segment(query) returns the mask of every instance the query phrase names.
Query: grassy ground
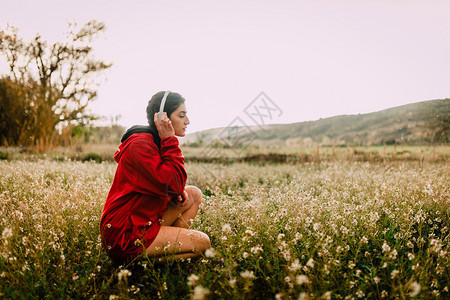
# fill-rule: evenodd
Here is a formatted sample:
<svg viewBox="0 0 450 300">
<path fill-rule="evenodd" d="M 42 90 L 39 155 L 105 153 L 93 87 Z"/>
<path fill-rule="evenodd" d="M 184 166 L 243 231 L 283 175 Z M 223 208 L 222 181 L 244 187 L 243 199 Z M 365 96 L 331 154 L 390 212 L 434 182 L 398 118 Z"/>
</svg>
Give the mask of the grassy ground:
<svg viewBox="0 0 450 300">
<path fill-rule="evenodd" d="M 317 162 L 348 161 L 380 162 L 397 161 L 438 162 L 450 161 L 450 145 L 418 146 L 397 145 L 383 146 L 337 147 L 302 147 L 298 148 L 292 147 L 281 147 L 257 148 L 250 146 L 246 148 L 214 148 L 209 145 L 202 147 L 190 147 L 181 145 L 186 161 L 197 162 L 215 162 L 219 161 L 230 163 L 242 161 L 253 162 L 283 162 L 294 163 Z M 0 160 L 20 160 L 35 161 L 40 159 L 62 161 L 88 161 L 92 160 L 98 162 L 106 161 L 114 162 L 113 155 L 118 148 L 118 144 L 81 144 L 70 147 L 55 147 L 44 153 L 38 153 L 31 150 L 18 147 L 14 148 L 8 148 L 0 147 Z"/>
<path fill-rule="evenodd" d="M 219 164 L 187 163 L 188 182 L 201 188 L 205 196 L 204 203 L 192 226 L 210 235 L 213 247 L 206 256 L 196 261 L 172 262 L 158 266 L 154 260 L 146 258 L 118 267 L 107 257 L 101 247 L 99 232 L 99 220 L 105 199 L 113 178 L 116 164 L 108 162 L 98 163 L 36 158 L 31 160 L 0 160 L 0 233 L 0 298 L 18 298 L 185 299 L 302 299 L 415 298 L 422 299 L 439 298 L 448 299 L 449 267 L 449 182 L 450 166 L 445 162 L 388 161 L 384 162 L 337 161 L 295 164 Z"/>
</svg>

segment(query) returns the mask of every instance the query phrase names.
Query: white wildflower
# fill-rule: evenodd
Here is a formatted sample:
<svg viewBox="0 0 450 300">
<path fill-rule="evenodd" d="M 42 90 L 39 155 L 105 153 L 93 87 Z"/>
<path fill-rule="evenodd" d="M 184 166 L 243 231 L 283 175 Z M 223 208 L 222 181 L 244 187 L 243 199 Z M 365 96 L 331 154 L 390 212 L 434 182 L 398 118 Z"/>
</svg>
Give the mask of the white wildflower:
<svg viewBox="0 0 450 300">
<path fill-rule="evenodd" d="M 226 224 L 222 225 L 222 232 L 227 233 L 231 233 L 232 229 L 230 225 L 231 224 Z"/>
<path fill-rule="evenodd" d="M 132 285 L 128 291 L 131 292 L 133 292 L 133 294 L 137 294 L 140 290 L 140 288 L 135 286 L 136 285 Z"/>
<path fill-rule="evenodd" d="M 389 253 L 388 258 L 393 260 L 396 259 L 397 255 L 398 254 L 396 249 L 393 250 Z"/>
<path fill-rule="evenodd" d="M 188 276 L 187 280 L 188 280 L 187 284 L 191 286 L 195 286 L 197 283 L 199 279 L 198 275 L 192 274 Z"/>
<path fill-rule="evenodd" d="M 356 292 L 357 297 L 359 298 L 363 298 L 365 295 L 365 293 L 363 291 L 359 290 Z"/>
<path fill-rule="evenodd" d="M 421 290 L 421 286 L 418 282 L 414 281 L 409 286 L 409 293 L 408 293 L 410 297 L 415 297 L 419 294 Z"/>
<path fill-rule="evenodd" d="M 245 232 L 246 235 L 253 236 L 254 234 L 255 233 L 251 230 L 247 229 Z"/>
<path fill-rule="evenodd" d="M 311 258 L 310 258 L 307 263 L 306 265 L 310 267 L 311 268 L 315 267 L 314 266 L 314 260 Z"/>
<path fill-rule="evenodd" d="M 382 246 L 382 252 L 388 252 L 392 249 L 391 248 L 385 241 L 384 244 Z"/>
<path fill-rule="evenodd" d="M 211 258 L 215 257 L 216 253 L 216 251 L 212 248 L 210 248 L 205 251 L 205 256 Z"/>
<path fill-rule="evenodd" d="M 431 239 L 430 243 L 432 247 L 431 246 L 431 251 L 438 252 L 442 249 L 442 244 L 440 240 L 438 239 Z"/>
<path fill-rule="evenodd" d="M 328 291 L 322 295 L 321 298 L 321 299 L 330 300 L 331 300 L 331 296 L 332 292 L 330 291 Z"/>
<path fill-rule="evenodd" d="M 351 270 L 352 269 L 357 265 L 354 263 L 352 262 L 354 261 L 350 261 L 348 266 Z"/>
<path fill-rule="evenodd" d="M 261 246 L 259 245 L 256 246 L 251 248 L 251 252 L 254 254 L 257 254 L 259 252 L 263 252 L 263 250 Z"/>
<path fill-rule="evenodd" d="M 13 236 L 12 231 L 12 229 L 7 227 L 7 228 L 4 229 L 2 233 L 2 236 L 4 240 L 6 240 Z"/>
<path fill-rule="evenodd" d="M 237 282 L 236 278 L 231 278 L 229 281 L 230 286 L 233 287 L 236 285 L 236 280 Z"/>
<path fill-rule="evenodd" d="M 252 271 L 247 270 L 242 272 L 241 271 L 240 276 L 245 279 L 249 279 L 254 278 L 254 272 Z"/>
<path fill-rule="evenodd" d="M 310 298 L 307 293 L 303 292 L 299 295 L 298 300 L 309 300 Z"/>
<path fill-rule="evenodd" d="M 320 229 L 321 225 L 318 223 L 314 223 L 313 225 L 313 229 L 314 231 L 318 231 Z"/>
<path fill-rule="evenodd" d="M 292 261 L 291 267 L 290 265 L 289 270 L 294 272 L 297 271 L 301 268 L 301 264 L 300 264 L 298 259 L 295 259 L 293 263 Z"/>
<path fill-rule="evenodd" d="M 127 280 L 127 277 L 131 276 L 132 273 L 128 270 L 126 269 L 122 269 L 124 270 L 120 270 L 118 274 L 118 278 L 119 282 L 123 280 Z"/>
<path fill-rule="evenodd" d="M 199 285 L 194 288 L 194 292 L 191 298 L 191 299 L 196 300 L 200 300 L 204 299 L 208 296 L 210 292 L 209 289 L 202 287 L 204 286 Z"/>
<path fill-rule="evenodd" d="M 340 231 L 345 235 L 347 235 L 349 232 L 349 228 L 348 230 L 345 226 L 341 226 Z"/>
<path fill-rule="evenodd" d="M 296 283 L 299 285 L 301 285 L 309 283 L 309 278 L 305 275 L 298 275 L 296 278 Z"/>
</svg>

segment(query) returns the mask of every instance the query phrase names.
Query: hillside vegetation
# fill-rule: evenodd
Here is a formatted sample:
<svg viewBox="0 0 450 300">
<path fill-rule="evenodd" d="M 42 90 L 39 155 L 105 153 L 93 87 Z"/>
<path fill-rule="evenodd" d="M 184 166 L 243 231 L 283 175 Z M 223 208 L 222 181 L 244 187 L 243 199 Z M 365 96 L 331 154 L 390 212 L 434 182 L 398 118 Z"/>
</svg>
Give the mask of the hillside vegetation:
<svg viewBox="0 0 450 300">
<path fill-rule="evenodd" d="M 329 145 L 361 145 L 384 144 L 426 144 L 434 142 L 448 143 L 449 131 L 450 99 L 426 101 L 405 105 L 367 114 L 349 115 L 343 115 L 312 121 L 287 124 L 268 125 L 263 128 L 250 128 L 256 133 L 256 137 L 246 136 L 242 140 L 252 139 L 255 145 L 281 144 L 287 146 L 310 146 L 314 144 Z M 218 128 L 191 134 L 185 139 L 185 143 L 190 144 L 212 143 L 225 128 Z"/>
</svg>

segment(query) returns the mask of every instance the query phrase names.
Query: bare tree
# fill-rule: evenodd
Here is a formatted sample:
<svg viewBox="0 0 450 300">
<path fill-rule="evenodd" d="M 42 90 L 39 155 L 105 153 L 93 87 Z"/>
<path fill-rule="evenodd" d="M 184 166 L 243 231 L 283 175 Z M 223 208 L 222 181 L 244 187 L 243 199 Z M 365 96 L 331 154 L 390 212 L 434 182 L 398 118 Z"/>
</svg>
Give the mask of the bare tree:
<svg viewBox="0 0 450 300">
<path fill-rule="evenodd" d="M 9 67 L 9 73 L 2 76 L 3 88 L 4 92 L 0 95 L 3 107 L 8 102 L 5 95 L 12 97 L 21 97 L 22 109 L 31 116 L 28 126 L 30 134 L 28 144 L 44 144 L 48 145 L 54 142 L 57 124 L 61 128 L 76 124 L 84 123 L 94 117 L 86 113 L 87 105 L 97 97 L 97 90 L 101 80 L 100 74 L 112 65 L 96 58 L 93 54 L 92 41 L 97 35 L 105 30 L 104 23 L 95 20 L 91 20 L 77 29 L 77 24 L 70 24 L 66 33 L 66 41 L 51 43 L 45 41 L 39 33 L 30 41 L 26 41 L 20 36 L 17 28 L 9 26 L 4 30 L 0 31 L 0 54 L 6 61 Z M 17 116 L 8 116 L 13 119 Z M 8 87 L 4 83 L 8 81 Z"/>
</svg>

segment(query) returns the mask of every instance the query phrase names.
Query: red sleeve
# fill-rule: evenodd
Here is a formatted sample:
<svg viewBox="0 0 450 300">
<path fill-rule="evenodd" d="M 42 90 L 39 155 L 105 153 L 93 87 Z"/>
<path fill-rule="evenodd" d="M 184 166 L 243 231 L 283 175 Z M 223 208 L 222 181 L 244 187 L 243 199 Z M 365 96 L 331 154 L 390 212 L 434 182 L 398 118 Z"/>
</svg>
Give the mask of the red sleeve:
<svg viewBox="0 0 450 300">
<path fill-rule="evenodd" d="M 161 149 L 160 151 L 154 142 L 148 139 L 140 138 L 132 142 L 127 150 L 127 155 L 126 162 L 131 165 L 136 171 L 133 175 L 132 181 L 137 191 L 142 193 L 162 196 L 182 194 L 185 187 L 187 176 L 184 166 L 184 158 L 179 147 L 179 143 L 177 138 L 173 136 L 161 140 Z"/>
</svg>

